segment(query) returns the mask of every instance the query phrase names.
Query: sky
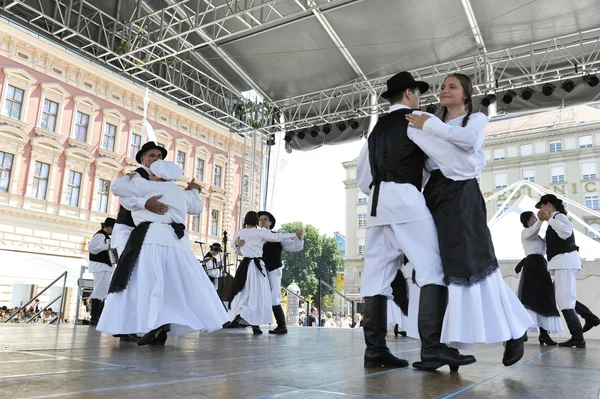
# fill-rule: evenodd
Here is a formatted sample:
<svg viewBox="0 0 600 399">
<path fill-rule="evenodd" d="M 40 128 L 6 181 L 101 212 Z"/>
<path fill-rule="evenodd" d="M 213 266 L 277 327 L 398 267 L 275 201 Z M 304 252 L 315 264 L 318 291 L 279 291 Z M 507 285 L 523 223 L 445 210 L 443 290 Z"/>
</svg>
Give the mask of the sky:
<svg viewBox="0 0 600 399">
<path fill-rule="evenodd" d="M 290 154 L 285 153 L 283 140 L 278 137 L 277 144 L 272 147 L 271 158 L 271 174 L 269 182 L 269 197 L 266 208 L 275 216 L 277 223 L 276 228 L 286 223 L 299 221 L 305 224 L 310 224 L 317 228 L 322 235 L 333 236 L 334 232 L 338 231 L 345 235 L 345 187 L 343 183 L 346 175 L 342 163 L 357 158 L 365 140 L 339 145 L 326 145 L 312 151 L 294 151 Z"/>
</svg>

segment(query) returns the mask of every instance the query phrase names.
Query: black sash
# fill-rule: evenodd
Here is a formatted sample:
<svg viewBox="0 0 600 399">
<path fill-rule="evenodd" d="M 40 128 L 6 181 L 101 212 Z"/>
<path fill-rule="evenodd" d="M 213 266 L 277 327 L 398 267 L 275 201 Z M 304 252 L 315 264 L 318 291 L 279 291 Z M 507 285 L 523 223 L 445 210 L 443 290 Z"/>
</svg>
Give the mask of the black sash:
<svg viewBox="0 0 600 399">
<path fill-rule="evenodd" d="M 109 289 L 109 293 L 115 293 L 120 292 L 126 289 L 134 269 L 135 269 L 143 243 L 149 227 L 152 222 L 142 222 L 133 230 L 128 240 L 112 277 Z M 180 240 L 184 235 L 185 229 L 185 225 L 178 223 L 171 223 L 171 225 Z"/>
</svg>

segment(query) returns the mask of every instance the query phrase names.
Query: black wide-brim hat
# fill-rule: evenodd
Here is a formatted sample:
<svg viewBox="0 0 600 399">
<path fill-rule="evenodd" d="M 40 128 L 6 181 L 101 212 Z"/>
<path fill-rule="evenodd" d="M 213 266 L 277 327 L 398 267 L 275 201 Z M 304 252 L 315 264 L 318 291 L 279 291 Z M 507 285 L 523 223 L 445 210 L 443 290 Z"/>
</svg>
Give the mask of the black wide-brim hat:
<svg viewBox="0 0 600 399">
<path fill-rule="evenodd" d="M 421 94 L 429 90 L 429 84 L 425 82 L 421 81 L 416 81 L 413 77 L 409 72 L 404 71 L 395 75 L 386 82 L 387 86 L 387 90 L 381 94 L 381 98 L 388 99 L 394 95 L 407 89 L 412 88 L 418 87 Z"/>
<path fill-rule="evenodd" d="M 108 227 L 112 227 L 115 225 L 116 221 L 114 218 L 107 217 L 103 223 L 101 223 L 101 227 L 103 228 Z"/>
<path fill-rule="evenodd" d="M 562 204 L 562 200 L 558 199 L 555 195 L 551 194 L 546 194 L 541 197 L 539 201 L 535 206 L 536 209 L 540 209 L 543 204 L 550 203 L 556 206 L 557 205 Z"/>
<path fill-rule="evenodd" d="M 157 149 L 161 151 L 162 155 L 162 159 L 165 159 L 167 155 L 167 150 L 164 148 L 158 145 L 155 142 L 152 141 L 145 143 L 137 153 L 135 157 L 136 161 L 141 164 L 142 162 L 142 157 L 144 153 L 152 149 Z"/>
<path fill-rule="evenodd" d="M 259 217 L 265 215 L 269 217 L 271 221 L 271 229 L 273 229 L 275 227 L 276 221 L 275 217 L 269 212 L 265 211 L 261 211 L 257 213 Z"/>
<path fill-rule="evenodd" d="M 217 250 L 219 252 L 223 252 L 223 250 L 220 243 L 213 243 L 210 248 L 212 250 Z"/>
</svg>

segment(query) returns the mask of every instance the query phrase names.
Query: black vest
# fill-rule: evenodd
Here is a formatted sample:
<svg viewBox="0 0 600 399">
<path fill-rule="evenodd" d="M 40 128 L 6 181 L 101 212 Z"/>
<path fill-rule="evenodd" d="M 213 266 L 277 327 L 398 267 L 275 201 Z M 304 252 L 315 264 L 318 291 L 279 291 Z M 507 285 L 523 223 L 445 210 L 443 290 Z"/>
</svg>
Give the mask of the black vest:
<svg viewBox="0 0 600 399">
<path fill-rule="evenodd" d="M 131 212 L 120 205 L 118 213 L 116 220 L 116 223 L 124 224 L 131 227 L 135 227 L 132 217 Z M 149 174 L 144 168 L 140 167 L 135 170 L 141 177 L 149 181 Z"/>
<path fill-rule="evenodd" d="M 108 250 L 105 250 L 98 253 L 99 254 L 94 254 L 90 253 L 89 256 L 89 260 L 97 262 L 106 264 L 112 267 L 112 263 L 111 263 Z M 105 239 L 110 239 L 110 235 L 104 231 L 103 230 L 99 230 L 94 236 L 98 234 L 103 234 L 105 237 Z"/>
<path fill-rule="evenodd" d="M 282 253 L 283 249 L 282 244 L 278 242 L 266 242 L 263 247 L 263 254 L 262 258 L 268 271 L 273 271 L 283 266 L 281 258 Z"/>
<path fill-rule="evenodd" d="M 391 182 L 412 184 L 421 192 L 423 169 L 425 157 L 423 152 L 408 136 L 407 131 L 409 122 L 405 119 L 406 115 L 412 113 L 411 109 L 403 108 L 392 112 L 386 116 L 379 119 L 368 140 L 369 161 L 373 180 L 370 187 L 374 187 L 371 211 L 371 216 L 376 216 L 376 211 L 379 194 L 379 187 L 381 182 Z"/>
<path fill-rule="evenodd" d="M 547 256 L 548 262 L 557 255 L 571 252 L 580 250 L 579 248 L 575 243 L 574 230 L 570 237 L 565 240 L 559 237 L 555 230 L 549 225 L 548 226 L 545 238 L 546 242 Z M 557 214 L 555 214 L 553 218 L 555 218 Z"/>
</svg>

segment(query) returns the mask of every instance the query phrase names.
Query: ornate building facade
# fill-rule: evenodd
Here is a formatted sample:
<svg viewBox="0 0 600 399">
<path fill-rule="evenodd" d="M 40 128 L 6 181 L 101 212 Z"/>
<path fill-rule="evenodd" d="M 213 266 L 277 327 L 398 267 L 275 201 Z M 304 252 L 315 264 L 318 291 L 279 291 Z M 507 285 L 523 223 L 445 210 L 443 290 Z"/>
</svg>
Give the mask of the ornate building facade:
<svg viewBox="0 0 600 399">
<path fill-rule="evenodd" d="M 115 217 L 119 200 L 112 195 L 110 188 L 113 181 L 138 166 L 134 158 L 142 143 L 142 121 L 144 89 L 117 74 L 6 24 L 0 24 L 0 250 L 53 255 L 80 260 L 86 258 L 85 243 L 99 228 L 99 223 L 109 216 Z M 150 95 L 148 118 L 156 133 L 159 144 L 168 150 L 167 159 L 178 163 L 184 171 L 184 176 L 178 184 L 183 187 L 194 177 L 201 185 L 204 210 L 199 217 L 188 217 L 188 230 L 191 241 L 220 242 L 224 230 L 232 233 L 237 229 L 240 214 L 259 207 L 262 150 L 258 144 L 254 166 L 252 162 L 252 146 L 246 145 L 244 166 L 244 139 L 156 95 Z M 199 254 L 201 248 L 196 244 L 193 249 Z M 0 301 L 6 302 L 6 290 Z M 242 204 L 242 190 L 245 198 Z"/>
</svg>

